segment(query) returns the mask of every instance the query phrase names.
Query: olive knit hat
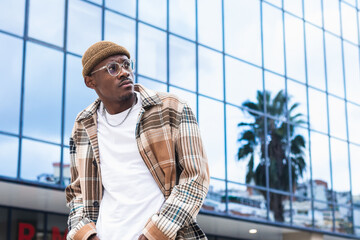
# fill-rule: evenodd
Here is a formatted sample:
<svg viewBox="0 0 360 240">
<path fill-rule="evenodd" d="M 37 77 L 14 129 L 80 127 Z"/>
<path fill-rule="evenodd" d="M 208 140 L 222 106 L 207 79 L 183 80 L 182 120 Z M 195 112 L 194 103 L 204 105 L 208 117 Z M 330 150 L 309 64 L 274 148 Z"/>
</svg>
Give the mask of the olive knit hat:
<svg viewBox="0 0 360 240">
<path fill-rule="evenodd" d="M 83 71 L 82 70 L 83 77 L 88 76 L 95 66 L 108 57 L 119 54 L 126 55 L 130 60 L 130 54 L 127 49 L 115 43 L 108 41 L 101 41 L 94 44 L 87 49 L 82 57 L 82 61 Z"/>
</svg>

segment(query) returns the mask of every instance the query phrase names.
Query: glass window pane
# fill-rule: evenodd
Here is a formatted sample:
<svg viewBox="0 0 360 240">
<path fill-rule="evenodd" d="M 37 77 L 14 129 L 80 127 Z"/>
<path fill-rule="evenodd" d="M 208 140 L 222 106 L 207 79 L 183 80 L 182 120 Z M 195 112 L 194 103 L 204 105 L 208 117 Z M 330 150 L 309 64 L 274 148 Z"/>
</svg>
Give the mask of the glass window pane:
<svg viewBox="0 0 360 240">
<path fill-rule="evenodd" d="M 284 8 L 285 10 L 290 12 L 300 17 L 302 17 L 303 14 L 302 9 L 302 0 L 284 0 Z"/>
<path fill-rule="evenodd" d="M 21 178 L 34 181 L 38 181 L 44 183 L 54 184 L 58 184 L 59 179 L 54 177 L 59 175 L 59 167 L 55 166 L 60 162 L 60 148 L 61 147 L 44 143 L 23 139 L 22 145 L 21 160 Z M 36 161 L 36 164 L 33 163 Z"/>
<path fill-rule="evenodd" d="M 335 231 L 339 233 L 346 234 L 353 234 L 353 229 L 352 218 L 353 220 L 352 214 L 352 210 L 349 208 L 342 207 L 340 206 L 336 206 L 335 209 Z"/>
<path fill-rule="evenodd" d="M 4 240 L 7 239 L 7 233 L 8 217 L 7 219 L 8 213 L 8 209 L 4 208 L 0 208 L 0 239 Z"/>
<path fill-rule="evenodd" d="M 18 236 L 20 232 L 25 233 L 29 233 L 29 230 L 32 229 L 34 230 L 34 237 L 30 239 L 33 239 L 42 239 L 44 234 L 44 214 L 42 213 L 32 211 L 18 210 L 13 210 L 12 212 L 11 221 L 10 226 L 11 224 L 11 239 L 17 239 Z"/>
<path fill-rule="evenodd" d="M 282 6 L 282 0 L 266 0 L 266 2 L 268 2 L 276 6 L 281 8 Z"/>
<path fill-rule="evenodd" d="M 69 145 L 69 140 L 75 120 L 77 115 L 94 101 L 98 98 L 94 90 L 87 88 L 84 82 L 82 74 L 82 67 L 80 58 L 67 54 L 66 79 L 65 116 L 65 128 L 64 143 Z"/>
<path fill-rule="evenodd" d="M 360 180 L 360 175 L 358 172 L 360 168 L 360 147 L 355 145 L 350 144 L 350 150 L 351 170 L 352 190 L 352 196 L 353 204 L 358 206 L 360 209 L 360 190 L 359 186 Z M 359 214 L 359 219 L 358 226 L 360 226 L 360 211 Z"/>
<path fill-rule="evenodd" d="M 23 133 L 27 136 L 60 143 L 61 123 L 62 82 L 63 66 L 63 53 L 52 49 L 28 42 L 26 60 L 27 61 L 25 77 L 25 93 L 24 116 L 24 128 Z"/>
<path fill-rule="evenodd" d="M 265 72 L 265 82 L 266 96 L 266 100 L 270 102 L 266 102 L 267 109 L 267 113 L 271 115 L 279 118 L 283 120 L 287 119 L 286 118 L 285 97 L 285 82 L 284 78 L 269 72 Z M 278 98 L 277 98 L 278 93 L 282 97 Z"/>
<path fill-rule="evenodd" d="M 166 43 L 166 33 L 151 27 L 147 26 L 143 24 L 139 24 L 139 45 L 138 49 L 139 53 L 138 66 L 137 66 L 139 73 L 152 78 L 162 81 L 166 82 L 167 62 L 167 58 L 166 54 L 167 50 Z"/>
<path fill-rule="evenodd" d="M 2 166 L 0 169 L 0 175 L 10 177 L 16 178 L 17 174 L 18 151 L 18 147 L 19 139 L 16 137 L 12 137 L 0 134 L 0 165 Z"/>
<path fill-rule="evenodd" d="M 199 124 L 204 145 L 205 150 L 208 158 L 209 165 L 209 169 L 212 169 L 209 174 L 213 177 L 216 177 L 221 179 L 225 178 L 224 139 L 224 108 L 222 103 L 217 101 L 211 100 L 207 98 L 199 96 Z"/>
<path fill-rule="evenodd" d="M 144 21 L 151 24 L 161 28 L 166 29 L 167 27 L 167 1 L 165 0 L 154 0 L 150 1 L 144 0 L 138 0 L 139 2 L 139 18 Z"/>
<path fill-rule="evenodd" d="M 170 36 L 170 83 L 192 91 L 196 91 L 196 48 L 194 43 L 172 36 Z"/>
<path fill-rule="evenodd" d="M 325 202 L 328 201 L 328 195 L 327 193 L 331 187 L 330 172 L 329 148 L 328 136 L 311 131 L 311 151 L 312 173 L 314 198 Z"/>
<path fill-rule="evenodd" d="M 338 35 L 340 35 L 340 25 L 339 6 L 339 1 L 337 0 L 325 0 L 327 1 L 323 1 L 324 15 L 324 25 L 325 29 Z"/>
<path fill-rule="evenodd" d="M 305 19 L 305 20 L 317 25 L 321 27 L 322 25 L 322 15 L 321 4 L 321 0 L 304 0 Z"/>
<path fill-rule="evenodd" d="M 312 227 L 312 210 L 311 201 L 310 199 L 302 198 L 295 197 L 292 202 L 292 212 L 293 224 L 298 226 L 307 227 Z"/>
<path fill-rule="evenodd" d="M 125 14 L 135 18 L 136 16 L 136 0 L 106 0 L 105 3 L 105 5 L 106 7 L 114 10 Z"/>
<path fill-rule="evenodd" d="M 358 232 L 359 231 L 357 234 L 358 235 L 360 235 L 360 209 L 360 205 L 357 205 L 354 210 L 354 222 L 355 226 L 359 227 L 358 228 Z"/>
<path fill-rule="evenodd" d="M 223 99 L 223 58 L 222 54 L 216 52 L 203 47 L 199 47 L 199 92 L 206 95 L 219 99 Z"/>
<path fill-rule="evenodd" d="M 229 209 L 230 215 L 239 216 L 256 219 L 261 219 L 265 220 L 267 216 L 267 210 L 266 203 L 267 205 L 266 196 L 266 191 L 261 191 L 257 189 L 238 184 L 228 183 L 228 189 Z"/>
<path fill-rule="evenodd" d="M 342 30 L 343 38 L 357 44 L 358 42 L 357 22 L 356 9 L 346 4 L 342 3 L 341 4 Z"/>
<path fill-rule="evenodd" d="M 344 140 L 347 139 L 346 128 L 346 121 L 345 106 L 345 102 L 342 100 L 331 96 L 328 97 L 329 104 L 329 108 L 330 128 L 330 135 L 333 136 L 344 139 Z"/>
<path fill-rule="evenodd" d="M 326 61 L 327 75 L 327 79 L 328 91 L 339 96 L 343 98 L 344 96 L 344 85 L 343 76 L 342 59 L 341 42 L 339 38 L 332 35 L 328 33 L 325 33 L 326 49 Z"/>
<path fill-rule="evenodd" d="M 326 99 L 326 95 L 323 93 L 319 91 L 318 91 L 311 88 L 308 89 L 309 99 L 309 106 L 310 128 L 313 129 L 327 133 L 328 131 L 327 116 Z"/>
<path fill-rule="evenodd" d="M 289 120 L 293 122 L 307 127 L 308 123 L 307 114 L 307 101 L 306 86 L 302 84 L 292 81 L 288 79 L 287 82 L 288 100 L 289 98 L 288 107 L 290 119 Z M 302 114 L 298 117 L 294 118 L 293 117 L 297 115 L 297 114 Z M 294 104 L 298 104 L 297 107 L 294 108 Z"/>
<path fill-rule="evenodd" d="M 135 21 L 109 11 L 105 11 L 105 40 L 111 41 L 125 47 L 129 51 L 131 58 L 135 59 L 135 25 L 136 25 Z"/>
<path fill-rule="evenodd" d="M 176 34 L 183 36 L 192 40 L 195 40 L 195 1 L 193 0 L 171 0 L 173 1 L 169 1 L 170 7 L 169 5 L 170 17 L 169 15 L 170 19 L 169 18 L 170 24 L 170 31 Z"/>
<path fill-rule="evenodd" d="M 270 197 L 269 206 L 270 204 L 269 220 L 275 222 L 280 222 L 289 224 L 291 220 L 290 201 L 289 202 L 290 197 L 286 195 L 270 192 Z"/>
<path fill-rule="evenodd" d="M 63 158 L 63 186 L 66 186 L 70 184 L 70 180 L 71 176 L 70 175 L 70 154 L 68 146 L 63 148 L 64 153 Z"/>
<path fill-rule="evenodd" d="M 325 90 L 325 75 L 324 66 L 323 43 L 323 34 L 321 30 L 309 24 L 306 24 L 306 47 L 307 59 L 308 81 L 309 84 L 322 90 Z"/>
<path fill-rule="evenodd" d="M 268 5 L 269 4 L 263 4 L 263 28 L 264 60 L 264 64 L 266 69 L 272 70 L 283 75 L 284 71 L 284 54 L 283 29 L 282 12 L 278 9 Z"/>
<path fill-rule="evenodd" d="M 0 92 L 0 102 L 2 103 L 0 109 L 0 130 L 12 133 L 18 134 L 19 130 L 20 99 L 21 87 L 22 61 L 22 51 L 23 41 L 19 39 L 3 34 L 0 34 L 0 57 L 1 61 L 0 68 L 0 81 L 1 85 Z M 4 104 L 8 102 L 11 102 L 11 104 Z"/>
<path fill-rule="evenodd" d="M 202 210 L 213 212 L 220 212 L 224 213 L 226 209 L 225 190 L 225 183 L 226 182 L 213 179 L 211 179 L 209 188 L 208 193 L 204 202 L 202 206 Z"/>
<path fill-rule="evenodd" d="M 101 40 L 101 8 L 85 2 L 77 0 L 72 0 L 74 1 L 69 1 L 68 23 L 67 46 L 68 50 L 81 55 L 85 52 L 88 47 L 96 42 Z"/>
<path fill-rule="evenodd" d="M 285 26 L 286 56 L 286 60 L 287 76 L 289 77 L 305 83 L 305 64 L 304 51 L 303 22 L 299 19 L 292 16 L 288 14 L 285 14 Z"/>
<path fill-rule="evenodd" d="M 64 39 L 64 12 L 65 4 L 64 0 L 53 0 L 49 5 L 47 0 L 32 0 L 30 4 L 29 15 L 29 36 L 33 37 L 52 44 L 60 46 L 63 46 Z M 46 6 L 46 11 L 44 7 L 44 6 Z"/>
<path fill-rule="evenodd" d="M 167 85 L 164 83 L 159 82 L 147 79 L 142 77 L 138 77 L 138 83 L 152 90 L 164 92 L 168 91 L 167 90 Z"/>
<path fill-rule="evenodd" d="M 64 239 L 68 231 L 67 228 L 67 216 L 63 216 L 59 215 L 48 214 L 47 217 L 47 234 L 46 238 L 47 240 Z"/>
<path fill-rule="evenodd" d="M 344 45 L 344 62 L 345 68 L 346 88 L 347 98 L 351 101 L 355 102 L 360 103 L 360 83 L 359 78 L 360 80 L 359 63 L 359 51 L 358 47 L 352 45 L 344 41 L 343 43 Z"/>
<path fill-rule="evenodd" d="M 254 101 L 257 95 L 257 91 L 263 92 L 263 88 L 262 71 L 261 69 L 248 64 L 226 56 L 225 58 L 226 74 L 226 101 L 240 106 L 247 101 Z M 264 111 L 261 108 L 260 111 Z"/>
<path fill-rule="evenodd" d="M 183 100 L 190 106 L 192 110 L 195 115 L 197 114 L 196 96 L 195 94 L 178 88 L 170 86 L 169 90 L 172 94 L 173 93 L 178 96 Z"/>
<path fill-rule="evenodd" d="M 0 29 L 6 31 L 17 34 L 22 36 L 23 35 L 24 27 L 24 22 L 25 4 L 25 0 L 14 0 L 10 1 L 2 0 L 4 1 L 0 1 Z"/>
<path fill-rule="evenodd" d="M 333 219 L 332 210 L 332 205 L 327 203 L 319 202 L 314 201 L 314 220 L 315 228 L 318 228 L 325 231 L 331 231 L 332 229 L 333 224 L 332 223 Z"/>
<path fill-rule="evenodd" d="M 351 142 L 360 143 L 360 124 L 359 126 L 360 118 L 360 107 L 355 105 L 348 102 L 347 104 L 348 122 L 348 127 L 349 141 Z"/>
<path fill-rule="evenodd" d="M 225 32 L 225 50 L 227 53 L 253 63 L 261 66 L 261 43 L 260 8 L 259 1 L 255 0 L 244 0 L 240 1 L 236 0 L 225 0 L 224 3 L 225 18 L 224 22 Z"/>
<path fill-rule="evenodd" d="M 198 0 L 198 38 L 199 42 L 216 49 L 222 50 L 222 15 L 220 9 L 222 9 L 222 5 L 221 0 Z"/>
</svg>

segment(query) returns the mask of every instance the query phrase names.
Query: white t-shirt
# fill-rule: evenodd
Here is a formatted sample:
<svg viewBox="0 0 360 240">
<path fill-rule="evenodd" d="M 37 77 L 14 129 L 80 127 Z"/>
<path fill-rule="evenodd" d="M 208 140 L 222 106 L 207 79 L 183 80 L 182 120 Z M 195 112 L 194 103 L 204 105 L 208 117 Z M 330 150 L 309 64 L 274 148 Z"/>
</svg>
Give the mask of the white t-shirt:
<svg viewBox="0 0 360 240">
<path fill-rule="evenodd" d="M 137 119 L 141 108 L 141 99 L 140 94 L 136 92 L 138 100 L 137 104 L 133 108 L 126 120 L 120 126 L 114 127 L 109 125 L 106 121 L 103 114 L 106 114 L 107 119 L 110 124 L 115 125 L 121 122 L 127 114 L 129 109 L 115 115 L 111 115 L 104 110 L 102 102 L 98 110 L 98 137 L 102 183 L 104 187 L 104 192 L 99 211 L 99 216 L 96 224 L 97 234 L 101 240 L 136 240 L 140 235 L 146 223 L 151 216 L 158 211 L 165 200 L 163 195 L 144 162 L 139 152 L 135 137 L 135 131 Z"/>
</svg>

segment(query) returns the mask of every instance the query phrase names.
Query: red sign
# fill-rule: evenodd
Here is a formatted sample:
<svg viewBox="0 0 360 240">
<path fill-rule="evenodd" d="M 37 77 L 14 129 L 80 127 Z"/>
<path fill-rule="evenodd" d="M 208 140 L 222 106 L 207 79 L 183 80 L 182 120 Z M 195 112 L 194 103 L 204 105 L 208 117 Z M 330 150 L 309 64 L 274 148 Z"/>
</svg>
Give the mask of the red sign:
<svg viewBox="0 0 360 240">
<path fill-rule="evenodd" d="M 22 222 L 19 222 L 18 225 L 18 240 L 31 240 L 35 238 L 36 229 L 35 228 L 35 224 Z M 58 227 L 53 227 L 51 232 L 52 240 L 66 240 L 67 232 L 68 234 L 68 230 L 67 228 L 64 232 L 64 235 L 62 236 L 60 231 Z"/>
</svg>

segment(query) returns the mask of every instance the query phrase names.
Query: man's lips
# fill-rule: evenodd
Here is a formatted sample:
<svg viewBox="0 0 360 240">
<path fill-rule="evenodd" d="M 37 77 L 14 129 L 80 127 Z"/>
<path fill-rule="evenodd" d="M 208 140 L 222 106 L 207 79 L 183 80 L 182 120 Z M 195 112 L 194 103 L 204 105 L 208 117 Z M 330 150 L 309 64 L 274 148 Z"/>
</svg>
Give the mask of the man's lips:
<svg viewBox="0 0 360 240">
<path fill-rule="evenodd" d="M 129 79 L 124 79 L 126 80 L 121 81 L 119 85 L 119 87 L 124 86 L 122 85 L 133 84 L 133 82 Z"/>
</svg>

